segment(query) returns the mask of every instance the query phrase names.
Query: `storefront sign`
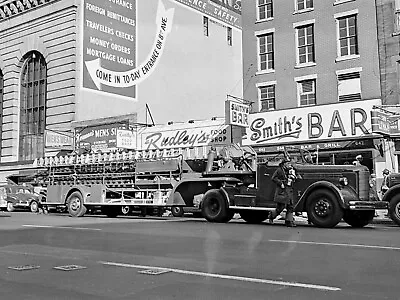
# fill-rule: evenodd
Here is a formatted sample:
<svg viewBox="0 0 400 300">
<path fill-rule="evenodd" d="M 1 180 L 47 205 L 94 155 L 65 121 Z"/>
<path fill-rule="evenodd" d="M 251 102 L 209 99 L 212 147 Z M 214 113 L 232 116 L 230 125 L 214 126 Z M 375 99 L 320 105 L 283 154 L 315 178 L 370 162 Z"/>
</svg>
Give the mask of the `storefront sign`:
<svg viewBox="0 0 400 300">
<path fill-rule="evenodd" d="M 71 148 L 73 145 L 73 138 L 66 133 L 63 133 L 57 132 L 50 130 L 45 130 L 45 147 L 48 148 L 63 148 L 63 149 L 67 148 Z"/>
<path fill-rule="evenodd" d="M 377 110 L 375 110 L 371 112 L 372 133 L 384 134 L 390 134 L 390 118 L 387 113 Z"/>
<path fill-rule="evenodd" d="M 374 105 L 380 104 L 380 99 L 358 101 L 311 107 L 305 107 L 285 110 L 264 112 L 260 113 L 250 114 L 249 119 L 250 126 L 246 130 L 246 136 L 242 143 L 245 145 L 254 145 L 283 144 L 297 142 L 317 142 L 326 140 L 331 141 L 338 139 L 353 139 L 359 137 L 370 137 L 373 135 L 371 125 L 371 112 Z"/>
<path fill-rule="evenodd" d="M 76 128 L 76 142 L 79 148 L 94 151 L 100 151 L 107 152 L 113 150 L 117 148 L 117 130 L 127 128 L 127 123 L 118 123 L 114 124 L 110 124 L 87 127 L 82 129 Z"/>
<path fill-rule="evenodd" d="M 225 104 L 225 111 L 226 123 L 229 125 L 234 125 L 244 127 L 248 127 L 249 125 L 249 121 L 250 106 L 245 104 L 234 101 L 226 101 Z"/>
<path fill-rule="evenodd" d="M 186 148 L 202 146 L 218 145 L 230 143 L 231 139 L 231 133 L 230 126 L 226 125 L 223 120 L 219 121 L 201 122 L 167 125 L 147 128 L 138 134 L 141 142 L 139 149 L 149 150 L 177 148 Z"/>
<path fill-rule="evenodd" d="M 117 148 L 130 149 L 135 149 L 137 148 L 136 135 L 137 134 L 130 130 L 121 129 L 117 129 Z"/>
<path fill-rule="evenodd" d="M 198 11 L 203 14 L 207 15 L 216 19 L 230 26 L 240 29 L 242 28 L 241 13 L 241 0 L 174 0 L 177 2 L 190 7 Z"/>
</svg>

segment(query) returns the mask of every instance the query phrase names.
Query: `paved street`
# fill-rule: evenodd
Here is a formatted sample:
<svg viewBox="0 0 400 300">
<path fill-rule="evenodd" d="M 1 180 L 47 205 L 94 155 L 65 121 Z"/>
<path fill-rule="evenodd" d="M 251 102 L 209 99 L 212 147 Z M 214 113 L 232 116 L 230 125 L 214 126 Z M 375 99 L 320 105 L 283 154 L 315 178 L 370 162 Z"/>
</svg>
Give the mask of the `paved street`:
<svg viewBox="0 0 400 300">
<path fill-rule="evenodd" d="M 293 228 L 287 228 L 279 224 L 248 225 L 237 219 L 227 224 L 210 224 L 201 219 L 187 218 L 144 218 L 128 217 L 113 219 L 98 217 L 71 218 L 64 215 L 39 215 L 22 212 L 0 213 L 0 299 L 205 299 L 400 299 L 397 286 L 400 273 L 400 228 L 389 224 L 374 224 L 362 229 L 353 229 L 343 224 L 334 229 L 319 229 L 306 224 Z M 76 266 L 82 269 L 66 271 L 54 268 L 62 266 Z M 14 270 L 9 267 L 32 266 L 32 270 Z"/>
</svg>

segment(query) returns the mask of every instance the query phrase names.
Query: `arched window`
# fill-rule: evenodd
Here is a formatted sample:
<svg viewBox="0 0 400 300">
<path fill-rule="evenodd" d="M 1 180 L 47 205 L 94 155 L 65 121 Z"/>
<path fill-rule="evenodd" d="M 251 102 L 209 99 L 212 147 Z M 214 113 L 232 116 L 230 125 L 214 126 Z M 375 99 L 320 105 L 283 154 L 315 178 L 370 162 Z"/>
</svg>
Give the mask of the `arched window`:
<svg viewBox="0 0 400 300">
<path fill-rule="evenodd" d="M 46 115 L 46 97 L 47 75 L 47 69 L 44 57 L 38 51 L 32 51 L 25 56 L 23 65 L 21 78 L 20 111 L 20 124 L 19 147 L 19 160 L 31 160 L 44 155 L 44 138 Z"/>
</svg>

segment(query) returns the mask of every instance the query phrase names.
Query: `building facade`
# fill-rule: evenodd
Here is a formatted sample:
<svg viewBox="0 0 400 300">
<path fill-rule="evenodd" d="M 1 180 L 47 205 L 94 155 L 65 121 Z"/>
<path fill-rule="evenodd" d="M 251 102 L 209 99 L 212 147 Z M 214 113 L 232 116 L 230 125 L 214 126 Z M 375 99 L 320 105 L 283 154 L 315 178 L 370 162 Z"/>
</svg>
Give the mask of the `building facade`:
<svg viewBox="0 0 400 300">
<path fill-rule="evenodd" d="M 240 1 L 220 1 L 159 0 L 155 1 L 141 0 L 118 1 L 90 0 L 4 0 L 0 2 L 0 47 L 1 163 L 30 161 L 37 157 L 53 153 L 63 147 L 72 146 L 73 122 L 78 122 L 123 115 L 134 115 L 132 122 L 150 123 L 151 118 L 158 124 L 174 121 L 210 119 L 214 116 L 223 116 L 225 100 L 228 94 L 242 97 L 242 67 L 241 12 Z"/>
<path fill-rule="evenodd" d="M 378 46 L 376 8 L 375 1 L 345 0 L 315 1 L 311 0 L 243 0 L 242 5 L 243 29 L 243 83 L 244 98 L 252 102 L 252 111 L 250 123 L 244 142 L 258 149 L 259 154 L 272 157 L 286 146 L 307 149 L 318 154 L 318 162 L 326 164 L 351 164 L 359 153 L 364 156 L 364 162 L 372 172 L 379 173 L 389 162 L 397 169 L 397 163 L 393 158 L 393 153 L 381 150 L 388 147 L 380 135 L 372 133 L 371 112 L 375 106 L 381 105 L 381 76 Z"/>
</svg>

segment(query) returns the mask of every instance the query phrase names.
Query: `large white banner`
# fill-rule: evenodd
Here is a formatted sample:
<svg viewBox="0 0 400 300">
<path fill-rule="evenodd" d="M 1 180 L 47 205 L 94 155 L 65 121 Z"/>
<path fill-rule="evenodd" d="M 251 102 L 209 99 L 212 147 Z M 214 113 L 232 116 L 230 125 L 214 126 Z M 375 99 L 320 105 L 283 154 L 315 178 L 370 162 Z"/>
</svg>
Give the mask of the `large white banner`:
<svg viewBox="0 0 400 300">
<path fill-rule="evenodd" d="M 357 101 L 316 106 L 312 106 L 283 110 L 271 111 L 252 114 L 249 115 L 249 122 L 250 126 L 246 130 L 246 136 L 243 141 L 243 145 L 251 145 L 284 144 L 296 142 L 317 142 L 325 140 L 348 139 L 372 136 L 371 119 L 371 112 L 374 105 L 381 105 L 381 99 L 372 99 L 374 100 Z"/>
</svg>

